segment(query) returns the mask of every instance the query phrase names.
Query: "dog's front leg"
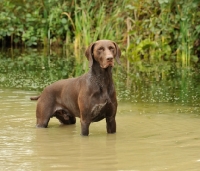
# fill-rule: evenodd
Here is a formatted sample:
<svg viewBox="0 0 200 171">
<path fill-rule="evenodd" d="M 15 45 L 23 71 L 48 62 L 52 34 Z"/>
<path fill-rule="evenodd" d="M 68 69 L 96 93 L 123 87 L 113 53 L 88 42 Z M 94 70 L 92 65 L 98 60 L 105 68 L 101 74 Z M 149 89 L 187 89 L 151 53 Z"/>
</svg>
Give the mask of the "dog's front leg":
<svg viewBox="0 0 200 171">
<path fill-rule="evenodd" d="M 107 129 L 107 133 L 116 133 L 116 121 L 114 117 L 110 118 L 112 117 L 106 117 Z"/>
<path fill-rule="evenodd" d="M 81 135 L 86 136 L 90 135 L 89 134 L 89 127 L 91 122 L 85 121 L 81 119 Z"/>
</svg>

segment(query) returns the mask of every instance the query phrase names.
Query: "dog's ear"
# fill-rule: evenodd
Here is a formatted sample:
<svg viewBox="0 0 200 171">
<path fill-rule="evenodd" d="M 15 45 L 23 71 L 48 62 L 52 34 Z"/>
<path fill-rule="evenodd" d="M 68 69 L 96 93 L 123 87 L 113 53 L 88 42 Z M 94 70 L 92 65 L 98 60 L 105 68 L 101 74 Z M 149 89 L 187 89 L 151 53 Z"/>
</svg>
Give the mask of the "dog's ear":
<svg viewBox="0 0 200 171">
<path fill-rule="evenodd" d="M 95 43 L 91 43 L 93 44 L 90 44 L 88 48 L 87 48 L 85 52 L 85 56 L 86 56 L 89 62 L 89 67 L 92 67 L 93 63 L 93 50 Z"/>
<path fill-rule="evenodd" d="M 114 42 L 112 43 L 115 45 L 116 51 L 116 60 L 118 64 L 121 64 L 120 59 L 119 59 L 121 55 L 121 51 L 117 44 Z"/>
</svg>

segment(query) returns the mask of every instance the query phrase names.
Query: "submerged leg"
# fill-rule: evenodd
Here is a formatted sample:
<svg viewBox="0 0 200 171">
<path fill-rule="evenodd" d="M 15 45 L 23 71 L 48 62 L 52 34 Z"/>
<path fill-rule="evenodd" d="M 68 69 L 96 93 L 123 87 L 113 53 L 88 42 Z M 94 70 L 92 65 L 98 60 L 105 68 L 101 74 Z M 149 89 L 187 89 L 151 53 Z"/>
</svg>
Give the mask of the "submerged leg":
<svg viewBox="0 0 200 171">
<path fill-rule="evenodd" d="M 47 128 L 49 120 L 50 120 L 50 118 L 45 120 L 42 120 L 37 118 L 37 122 L 36 127 L 41 128 Z"/>
<path fill-rule="evenodd" d="M 116 123 L 115 118 L 106 118 L 107 128 L 107 133 L 116 133 Z"/>
<path fill-rule="evenodd" d="M 53 111 L 52 106 L 50 109 L 49 106 L 51 106 L 43 103 L 39 103 L 39 101 L 37 107 L 36 112 L 36 116 L 37 120 L 36 127 L 43 128 L 47 128 L 48 126 L 48 124 L 53 112 L 51 111 Z"/>
<path fill-rule="evenodd" d="M 90 135 L 89 134 L 89 130 L 90 122 L 88 122 L 81 120 L 81 135 L 86 136 Z"/>
</svg>

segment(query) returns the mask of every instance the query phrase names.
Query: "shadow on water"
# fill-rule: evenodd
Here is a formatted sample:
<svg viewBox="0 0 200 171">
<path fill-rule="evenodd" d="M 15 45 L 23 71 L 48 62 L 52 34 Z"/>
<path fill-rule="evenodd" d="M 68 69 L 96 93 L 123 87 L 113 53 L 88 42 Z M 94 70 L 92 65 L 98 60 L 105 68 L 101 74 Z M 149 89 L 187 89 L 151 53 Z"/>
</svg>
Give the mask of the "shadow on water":
<svg viewBox="0 0 200 171">
<path fill-rule="evenodd" d="M 117 115 L 117 133 L 112 135 L 107 135 L 105 120 L 90 125 L 90 137 L 81 137 L 79 118 L 75 125 L 66 126 L 60 125 L 58 121 L 54 118 L 49 122 L 49 128 L 45 129 L 35 129 L 35 114 L 36 102 L 30 101 L 29 97 L 37 94 L 46 85 L 58 79 L 68 77 L 76 76 L 78 72 L 84 72 L 84 69 L 80 67 L 74 70 L 76 62 L 73 58 L 65 58 L 61 55 L 59 58 L 53 54 L 46 56 L 41 53 L 32 52 L 27 54 L 19 54 L 18 58 L 8 58 L 1 53 L 0 59 L 2 63 L 0 73 L 0 115 L 1 119 L 0 130 L 0 164 L 1 170 L 31 170 L 35 171 L 46 170 L 121 170 L 143 171 L 156 170 L 160 171 L 165 170 L 175 171 L 179 170 L 184 171 L 192 170 L 197 171 L 200 167 L 200 132 L 199 125 L 200 121 L 199 90 L 199 74 L 198 68 L 181 68 L 177 63 L 158 63 L 151 68 L 139 63 L 134 64 L 131 73 L 127 75 L 122 67 L 118 67 L 114 68 L 114 77 L 118 95 L 119 105 Z M 18 89 L 9 89 L 4 87 L 17 87 Z"/>
</svg>

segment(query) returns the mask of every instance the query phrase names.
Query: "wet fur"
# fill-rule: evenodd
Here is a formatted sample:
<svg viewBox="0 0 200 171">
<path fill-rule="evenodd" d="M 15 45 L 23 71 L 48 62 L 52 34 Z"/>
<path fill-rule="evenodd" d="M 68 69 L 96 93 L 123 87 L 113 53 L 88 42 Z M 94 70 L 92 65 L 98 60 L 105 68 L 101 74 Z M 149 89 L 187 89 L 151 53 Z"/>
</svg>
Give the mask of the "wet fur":
<svg viewBox="0 0 200 171">
<path fill-rule="evenodd" d="M 112 68 L 114 65 L 114 57 L 120 64 L 119 59 L 121 52 L 119 48 L 116 43 L 109 40 L 99 40 L 99 41 L 92 43 L 87 49 L 85 54 L 89 62 L 90 69 L 89 72 L 79 77 L 62 80 L 60 80 L 46 87 L 40 95 L 35 97 L 31 97 L 31 100 L 38 100 L 36 111 L 37 124 L 35 125 L 38 127 L 47 128 L 50 118 L 55 117 L 63 124 L 76 124 L 76 118 L 74 117 L 79 117 L 81 122 L 81 135 L 89 135 L 89 127 L 91 122 L 97 122 L 105 118 L 106 118 L 107 127 L 107 133 L 116 133 L 116 123 L 115 119 L 117 108 L 117 103 L 116 94 L 112 78 Z"/>
</svg>

